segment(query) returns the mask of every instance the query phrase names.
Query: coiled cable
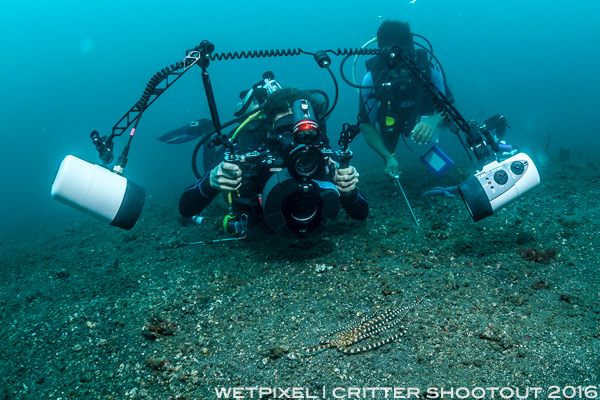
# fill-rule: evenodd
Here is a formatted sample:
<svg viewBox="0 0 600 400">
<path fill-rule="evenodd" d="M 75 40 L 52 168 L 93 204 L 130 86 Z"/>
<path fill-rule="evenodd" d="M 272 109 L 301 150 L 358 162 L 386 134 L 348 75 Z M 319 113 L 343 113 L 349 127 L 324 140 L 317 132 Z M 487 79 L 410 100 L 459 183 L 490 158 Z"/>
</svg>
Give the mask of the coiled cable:
<svg viewBox="0 0 600 400">
<path fill-rule="evenodd" d="M 291 56 L 295 56 L 303 54 L 312 54 L 307 52 L 306 52 L 299 48 L 295 48 L 293 49 L 285 49 L 265 50 L 261 50 L 234 52 L 219 53 L 215 54 L 211 54 L 208 58 L 213 61 L 217 60 L 221 61 L 224 60 L 237 59 L 260 58 L 268 57 Z"/>
</svg>

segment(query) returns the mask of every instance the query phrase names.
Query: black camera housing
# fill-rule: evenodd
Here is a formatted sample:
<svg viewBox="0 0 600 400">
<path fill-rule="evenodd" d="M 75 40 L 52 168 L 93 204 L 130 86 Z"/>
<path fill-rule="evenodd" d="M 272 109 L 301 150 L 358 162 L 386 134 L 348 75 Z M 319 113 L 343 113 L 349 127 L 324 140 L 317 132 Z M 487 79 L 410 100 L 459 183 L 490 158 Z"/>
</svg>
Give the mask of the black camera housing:
<svg viewBox="0 0 600 400">
<path fill-rule="evenodd" d="M 329 159 L 334 153 L 323 141 L 317 120 L 310 102 L 304 98 L 293 102 L 291 115 L 282 117 L 278 126 L 268 139 L 266 146 L 256 151 L 230 157 L 229 162 L 234 162 L 240 166 L 244 180 L 239 195 L 244 198 L 259 197 L 264 213 L 265 222 L 273 231 L 279 231 L 284 227 L 297 234 L 304 235 L 317 229 L 327 221 L 336 217 L 340 207 L 339 193 L 331 180 L 335 171 L 330 165 Z"/>
</svg>

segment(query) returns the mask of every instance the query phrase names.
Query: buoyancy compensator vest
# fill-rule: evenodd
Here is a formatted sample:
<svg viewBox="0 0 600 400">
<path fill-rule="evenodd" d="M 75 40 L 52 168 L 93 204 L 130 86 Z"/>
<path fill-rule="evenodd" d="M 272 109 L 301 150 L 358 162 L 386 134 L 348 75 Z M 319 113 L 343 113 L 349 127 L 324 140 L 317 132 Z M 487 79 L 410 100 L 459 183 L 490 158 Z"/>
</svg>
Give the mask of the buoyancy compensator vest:
<svg viewBox="0 0 600 400">
<path fill-rule="evenodd" d="M 393 141 L 392 147 L 394 147 L 400 135 L 408 136 L 420 116 L 434 114 L 435 108 L 431 99 L 420 86 L 419 81 L 409 70 L 403 70 L 401 64 L 394 70 L 388 68 L 385 56 L 379 55 L 366 61 L 367 69 L 371 74 L 374 85 L 372 97 L 374 95 L 378 104 L 377 122 L 383 135 L 384 142 Z M 415 62 L 427 77 L 431 78 L 431 72 L 427 52 L 419 48 L 415 52 Z"/>
</svg>

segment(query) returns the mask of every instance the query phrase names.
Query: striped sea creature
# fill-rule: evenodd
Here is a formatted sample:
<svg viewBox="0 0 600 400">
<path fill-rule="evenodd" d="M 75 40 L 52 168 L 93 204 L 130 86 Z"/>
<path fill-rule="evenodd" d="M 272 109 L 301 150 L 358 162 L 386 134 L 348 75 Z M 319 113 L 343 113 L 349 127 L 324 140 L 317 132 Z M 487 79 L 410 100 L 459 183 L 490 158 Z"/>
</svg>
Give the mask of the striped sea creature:
<svg viewBox="0 0 600 400">
<path fill-rule="evenodd" d="M 347 355 L 359 353 L 375 349 L 381 346 L 396 340 L 403 336 L 407 331 L 411 321 L 407 319 L 409 311 L 420 304 L 421 300 L 407 306 L 394 306 L 384 312 L 365 317 L 355 322 L 340 328 L 328 334 L 320 339 L 320 345 L 306 349 L 307 354 L 319 352 L 328 348 L 335 348 L 339 351 Z M 384 332 L 391 335 L 367 344 L 368 339 Z"/>
</svg>

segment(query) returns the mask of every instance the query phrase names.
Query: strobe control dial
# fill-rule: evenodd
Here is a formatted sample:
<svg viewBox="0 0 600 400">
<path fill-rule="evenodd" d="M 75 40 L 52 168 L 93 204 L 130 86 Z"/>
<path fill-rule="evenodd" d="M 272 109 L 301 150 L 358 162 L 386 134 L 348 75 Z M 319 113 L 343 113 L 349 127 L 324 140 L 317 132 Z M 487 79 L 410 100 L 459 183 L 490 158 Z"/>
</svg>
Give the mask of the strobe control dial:
<svg viewBox="0 0 600 400">
<path fill-rule="evenodd" d="M 506 171 L 504 170 L 500 170 L 496 172 L 493 177 L 495 182 L 499 184 L 499 185 L 503 185 L 507 183 L 508 179 L 508 175 Z"/>
<path fill-rule="evenodd" d="M 516 161 L 512 163 L 511 162 L 510 168 L 512 172 L 516 175 L 521 175 L 524 173 L 525 167 L 524 163 L 520 161 Z"/>
</svg>

